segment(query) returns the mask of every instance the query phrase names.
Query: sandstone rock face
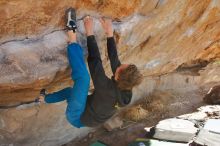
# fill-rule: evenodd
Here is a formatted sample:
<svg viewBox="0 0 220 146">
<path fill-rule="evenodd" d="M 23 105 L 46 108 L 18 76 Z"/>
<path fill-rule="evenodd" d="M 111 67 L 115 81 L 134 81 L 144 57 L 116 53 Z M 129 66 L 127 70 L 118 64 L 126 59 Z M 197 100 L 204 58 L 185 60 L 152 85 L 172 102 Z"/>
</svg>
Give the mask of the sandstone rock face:
<svg viewBox="0 0 220 146">
<path fill-rule="evenodd" d="M 62 103 L 57 105 L 48 105 L 36 106 L 31 108 L 19 109 L 15 108 L 15 109 L 0 111 L 0 116 L 1 114 L 0 121 L 0 144 L 3 145 L 27 146 L 33 145 L 34 146 L 40 145 L 44 146 L 55 145 L 60 145 L 73 139 L 73 137 L 82 136 L 91 129 L 86 128 L 82 129 L 78 129 L 71 126 L 67 121 L 64 114 L 66 103 Z"/>
<path fill-rule="evenodd" d="M 85 57 L 87 53 L 86 48 L 86 40 L 81 18 L 88 14 L 94 17 L 95 28 L 95 32 L 107 74 L 111 76 L 106 49 L 106 42 L 104 32 L 100 28 L 98 18 L 102 16 L 111 17 L 114 21 L 115 35 L 120 59 L 125 63 L 135 63 L 142 71 L 145 77 L 144 82 L 134 90 L 133 102 L 157 90 L 165 90 L 182 93 L 195 91 L 195 94 L 203 96 L 211 86 L 219 84 L 220 78 L 220 1 L 216 0 L 147 0 L 120 1 L 114 0 L 85 0 L 81 1 L 73 0 L 40 0 L 36 1 L 24 0 L 1 0 L 0 7 L 0 106 L 5 106 L 33 100 L 38 94 L 40 89 L 44 87 L 50 92 L 53 92 L 68 86 L 72 85 L 66 54 L 67 38 L 64 30 L 63 14 L 65 9 L 71 6 L 77 8 L 78 40 L 84 49 Z M 85 134 L 89 129 L 79 130 L 71 127 L 65 120 L 65 103 L 57 105 L 46 105 L 30 107 L 22 109 L 16 109 L 0 110 L 0 144 L 29 145 L 59 145 L 65 143 L 80 134 Z"/>
</svg>

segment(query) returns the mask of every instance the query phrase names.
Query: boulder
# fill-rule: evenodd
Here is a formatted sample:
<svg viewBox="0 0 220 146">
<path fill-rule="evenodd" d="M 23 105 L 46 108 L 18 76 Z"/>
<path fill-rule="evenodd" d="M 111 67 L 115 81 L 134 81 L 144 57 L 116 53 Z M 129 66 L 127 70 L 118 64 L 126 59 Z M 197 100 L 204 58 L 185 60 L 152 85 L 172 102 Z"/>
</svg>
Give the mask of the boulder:
<svg viewBox="0 0 220 146">
<path fill-rule="evenodd" d="M 98 19 L 103 16 L 113 18 L 114 34 L 117 44 L 119 57 L 123 63 L 134 63 L 141 69 L 145 78 L 143 83 L 134 89 L 134 94 L 132 103 L 141 98 L 145 97 L 156 90 L 166 90 L 170 92 L 186 93 L 188 92 L 192 93 L 192 103 L 197 103 L 201 101 L 199 97 L 203 97 L 208 91 L 212 87 L 220 81 L 220 66 L 219 62 L 220 58 L 220 23 L 219 18 L 220 6 L 220 2 L 215 0 L 198 0 L 194 1 L 182 0 L 135 0 L 131 1 L 121 0 L 85 0 L 81 1 L 75 0 L 39 0 L 35 1 L 23 0 L 1 0 L 0 7 L 0 106 L 7 106 L 29 101 L 34 100 L 39 93 L 40 89 L 45 88 L 51 93 L 72 85 L 73 83 L 70 78 L 70 71 L 66 55 L 67 37 L 64 30 L 65 26 L 63 21 L 65 8 L 71 7 L 75 7 L 77 11 L 78 39 L 79 44 L 83 47 L 85 56 L 87 55 L 86 40 L 82 21 L 82 17 L 89 14 L 94 17 L 95 29 L 95 35 L 97 39 L 106 73 L 109 77 L 112 76 L 106 52 L 106 37 L 100 26 Z M 65 119 L 65 102 L 57 105 L 46 105 L 29 107 L 22 109 L 17 108 L 0 110 L 0 144 L 13 145 L 60 145 L 91 131 L 87 129 L 77 129 L 70 126 Z M 163 104 L 163 99 L 157 102 Z M 174 106 L 178 107 L 179 103 Z"/>
</svg>

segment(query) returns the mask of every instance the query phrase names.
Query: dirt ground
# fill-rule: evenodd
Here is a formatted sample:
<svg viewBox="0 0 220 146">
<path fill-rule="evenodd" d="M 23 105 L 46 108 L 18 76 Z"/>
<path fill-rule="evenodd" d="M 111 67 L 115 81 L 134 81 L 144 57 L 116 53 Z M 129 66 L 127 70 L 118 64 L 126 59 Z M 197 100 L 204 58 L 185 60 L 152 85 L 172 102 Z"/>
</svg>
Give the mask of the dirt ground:
<svg viewBox="0 0 220 146">
<path fill-rule="evenodd" d="M 88 146 L 95 141 L 98 140 L 103 142 L 110 146 L 127 146 L 131 142 L 137 138 L 141 138 L 145 137 L 146 132 L 144 131 L 144 127 L 149 127 L 153 126 L 159 122 L 160 120 L 196 111 L 196 109 L 204 104 L 202 100 L 203 94 L 198 89 L 197 91 L 193 91 L 182 94 L 183 93 L 175 93 L 172 91 L 160 92 L 156 92 L 152 95 L 145 98 L 138 102 L 133 106 L 123 110 L 120 112 L 120 116 L 125 120 L 124 124 L 122 128 L 114 129 L 113 131 L 109 132 L 102 127 L 102 126 L 98 128 L 93 132 L 82 138 L 75 139 L 71 142 L 62 146 Z M 145 113 L 144 117 L 139 116 L 135 122 L 135 118 L 131 116 L 129 118 L 129 114 L 132 115 L 132 111 L 138 111 L 137 108 L 141 109 L 147 112 L 147 116 Z M 138 112 L 135 114 L 141 114 Z M 132 120 L 133 122 L 128 122 Z"/>
</svg>

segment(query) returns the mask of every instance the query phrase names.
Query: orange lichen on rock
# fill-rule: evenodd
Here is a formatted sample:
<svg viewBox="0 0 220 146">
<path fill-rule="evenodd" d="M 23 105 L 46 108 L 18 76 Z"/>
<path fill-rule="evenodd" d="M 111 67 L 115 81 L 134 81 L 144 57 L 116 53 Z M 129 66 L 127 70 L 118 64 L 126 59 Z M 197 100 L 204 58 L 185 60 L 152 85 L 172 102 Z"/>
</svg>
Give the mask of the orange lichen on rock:
<svg viewBox="0 0 220 146">
<path fill-rule="evenodd" d="M 1 1 L 0 6 L 0 16 L 1 20 L 0 25 L 1 29 L 0 30 L 0 40 L 4 37 L 14 37 L 24 35 L 28 36 L 29 35 L 37 34 L 41 33 L 50 27 L 54 28 L 59 27 L 63 28 L 63 13 L 66 8 L 71 7 L 76 7 L 76 9 L 89 10 L 97 11 L 99 13 L 103 15 L 110 16 L 113 18 L 120 18 L 131 15 L 138 8 L 140 4 L 140 0 L 129 1 L 121 0 L 122 1 L 110 0 L 107 1 L 103 0 L 86 0 L 82 1 L 74 0 L 67 0 L 63 1 L 57 0 L 40 0 L 36 1 L 22 0 L 11 0 L 9 1 Z"/>
</svg>

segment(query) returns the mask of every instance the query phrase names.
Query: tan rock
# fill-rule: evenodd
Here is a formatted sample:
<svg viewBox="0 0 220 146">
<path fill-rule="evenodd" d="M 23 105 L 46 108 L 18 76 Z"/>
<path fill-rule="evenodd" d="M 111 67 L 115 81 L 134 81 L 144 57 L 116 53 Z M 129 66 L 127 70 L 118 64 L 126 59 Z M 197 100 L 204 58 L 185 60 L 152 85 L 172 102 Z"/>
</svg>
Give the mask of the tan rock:
<svg viewBox="0 0 220 146">
<path fill-rule="evenodd" d="M 104 32 L 100 28 L 98 18 L 102 16 L 112 17 L 114 21 L 115 35 L 118 48 L 118 54 L 123 63 L 135 63 L 142 71 L 145 77 L 144 81 L 141 85 L 134 89 L 134 94 L 132 102 L 144 97 L 157 90 L 167 90 L 171 92 L 186 93 L 195 91 L 196 97 L 189 100 L 193 102 L 200 100 L 195 98 L 202 97 L 211 86 L 220 82 L 220 68 L 219 64 L 220 56 L 219 48 L 220 32 L 220 2 L 216 0 L 148 0 L 150 1 L 140 0 L 127 1 L 123 0 L 85 0 L 81 1 L 77 0 L 39 0 L 35 1 L 25 0 L 0 0 L 0 7 L 0 106 L 19 104 L 21 102 L 34 100 L 38 95 L 41 88 L 46 88 L 50 92 L 56 91 L 73 84 L 70 78 L 70 72 L 66 55 L 67 38 L 63 30 L 64 26 L 63 15 L 66 8 L 71 6 L 77 9 L 79 31 L 78 36 L 79 42 L 86 51 L 86 41 L 82 24 L 81 18 L 87 14 L 94 16 L 95 32 L 103 61 L 108 76 L 112 75 L 109 65 L 106 49 L 106 42 Z M 65 104 L 58 105 L 51 105 L 37 107 L 33 107 L 29 109 L 12 109 L 0 111 L 0 143 L 11 144 L 11 143 L 23 145 L 60 145 L 76 137 L 87 133 L 87 129 L 83 130 L 73 129 L 65 120 Z M 155 106 L 167 107 L 166 102 L 162 98 L 157 102 L 155 102 Z M 178 107 L 179 104 L 173 104 L 173 107 Z M 202 89 L 201 94 L 198 90 Z"/>
</svg>

